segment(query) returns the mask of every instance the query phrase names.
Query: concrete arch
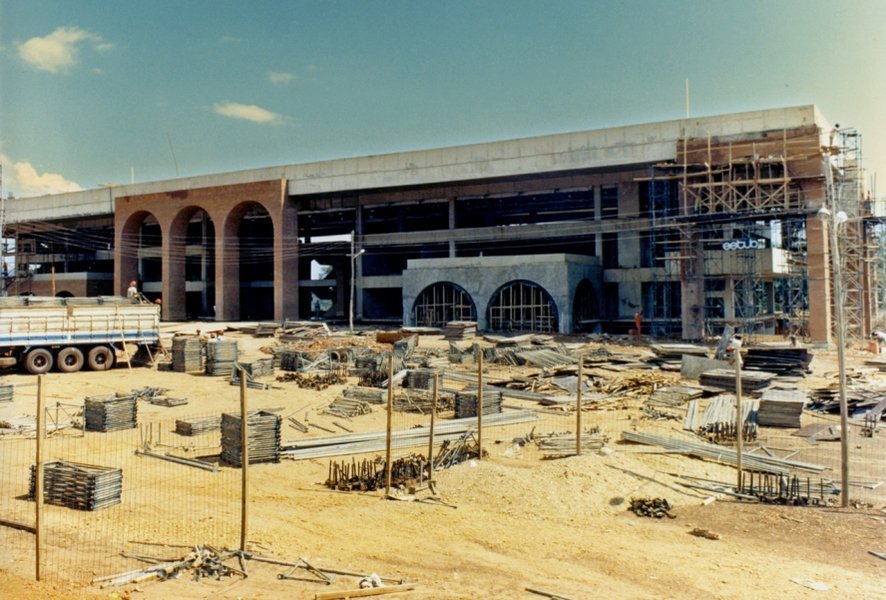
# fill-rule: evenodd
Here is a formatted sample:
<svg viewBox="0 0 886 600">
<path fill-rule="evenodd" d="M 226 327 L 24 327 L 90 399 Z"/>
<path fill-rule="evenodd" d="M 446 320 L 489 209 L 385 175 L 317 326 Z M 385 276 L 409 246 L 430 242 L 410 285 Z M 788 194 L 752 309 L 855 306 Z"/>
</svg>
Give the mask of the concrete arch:
<svg viewBox="0 0 886 600">
<path fill-rule="evenodd" d="M 55 297 L 62 298 L 69 298 L 74 297 L 74 294 L 69 291 L 65 290 L 61 290 L 63 291 L 58 291 L 55 295 Z"/>
<path fill-rule="evenodd" d="M 440 327 L 451 321 L 477 321 L 477 315 L 476 306 L 472 297 L 464 288 L 457 284 L 447 281 L 440 281 L 427 286 L 417 295 L 412 308 L 412 322 L 417 326 Z"/>
<path fill-rule="evenodd" d="M 277 238 L 281 235 L 273 214 L 264 203 L 254 200 L 245 200 L 232 207 L 226 214 L 222 227 L 222 235 L 217 238 L 217 280 L 224 282 L 216 299 L 221 305 L 222 318 L 229 320 L 274 318 L 277 313 L 275 287 L 275 251 Z"/>
<path fill-rule="evenodd" d="M 115 232 L 115 281 L 119 289 L 115 289 L 115 293 L 125 295 L 129 282 L 133 280 L 139 282 L 143 281 L 144 261 L 150 259 L 159 260 L 163 241 L 162 227 L 157 217 L 153 212 L 145 210 L 137 210 L 126 217 L 121 226 Z M 153 224 L 157 229 L 156 233 L 146 234 L 144 230 L 147 223 Z"/>
<path fill-rule="evenodd" d="M 493 331 L 524 331 L 554 333 L 559 332 L 559 311 L 553 296 L 542 286 L 532 281 L 520 279 L 510 281 L 499 287 L 491 297 L 486 310 L 488 328 Z"/>
<path fill-rule="evenodd" d="M 573 298 L 573 306 L 572 310 L 573 322 L 572 332 L 581 332 L 594 331 L 599 323 L 601 316 L 597 292 L 590 280 L 584 278 L 577 284 Z"/>
</svg>

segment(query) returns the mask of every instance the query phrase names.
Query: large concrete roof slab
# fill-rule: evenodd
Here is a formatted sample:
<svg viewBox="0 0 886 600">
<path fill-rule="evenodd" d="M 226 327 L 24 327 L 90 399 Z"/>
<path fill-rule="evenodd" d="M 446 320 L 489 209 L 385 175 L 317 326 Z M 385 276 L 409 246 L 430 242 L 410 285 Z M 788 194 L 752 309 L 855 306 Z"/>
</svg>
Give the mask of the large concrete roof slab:
<svg viewBox="0 0 886 600">
<path fill-rule="evenodd" d="M 283 179 L 287 179 L 289 195 L 300 195 L 454 182 L 652 163 L 676 158 L 676 141 L 682 137 L 722 137 L 809 126 L 829 127 L 815 105 L 801 106 L 659 122 L 443 148 L 358 157 L 254 169 L 127 185 L 33 198 L 16 199 L 7 203 L 7 223 L 109 214 L 113 213 L 113 198 L 118 197 Z"/>
</svg>

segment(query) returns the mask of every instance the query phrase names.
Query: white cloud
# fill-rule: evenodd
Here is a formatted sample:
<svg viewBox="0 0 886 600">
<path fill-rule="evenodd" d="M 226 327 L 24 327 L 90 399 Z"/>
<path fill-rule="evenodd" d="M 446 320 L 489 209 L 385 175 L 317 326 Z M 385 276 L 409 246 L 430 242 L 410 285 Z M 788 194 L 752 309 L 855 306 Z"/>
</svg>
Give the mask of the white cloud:
<svg viewBox="0 0 886 600">
<path fill-rule="evenodd" d="M 84 43 L 90 44 L 95 50 L 104 52 L 113 48 L 113 44 L 104 41 L 100 36 L 77 27 L 60 27 L 45 37 L 33 37 L 18 46 L 19 55 L 23 61 L 37 69 L 53 73 L 66 72 L 78 63 L 79 46 Z"/>
<path fill-rule="evenodd" d="M 245 120 L 257 123 L 266 124 L 281 124 L 287 120 L 284 116 L 260 107 L 256 105 L 249 105 L 233 102 L 223 102 L 213 105 L 213 112 L 226 117 Z"/>
<path fill-rule="evenodd" d="M 268 78 L 271 83 L 275 85 L 287 85 L 298 78 L 294 74 L 286 72 L 276 72 L 272 71 L 267 73 Z"/>
<path fill-rule="evenodd" d="M 31 163 L 23 161 L 15 162 L 4 154 L 0 154 L 0 161 L 3 165 L 3 192 L 5 196 L 11 193 L 16 197 L 29 197 L 68 192 L 78 191 L 82 189 L 80 185 L 75 182 L 68 180 L 60 174 L 47 172 L 39 173 Z"/>
</svg>

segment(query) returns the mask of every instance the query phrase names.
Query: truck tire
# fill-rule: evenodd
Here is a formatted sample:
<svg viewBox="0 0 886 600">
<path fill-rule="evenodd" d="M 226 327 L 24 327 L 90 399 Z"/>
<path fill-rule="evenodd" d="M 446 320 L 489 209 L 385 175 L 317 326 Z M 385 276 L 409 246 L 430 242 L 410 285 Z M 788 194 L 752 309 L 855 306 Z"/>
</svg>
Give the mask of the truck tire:
<svg viewBox="0 0 886 600">
<path fill-rule="evenodd" d="M 57 353 L 56 360 L 56 364 L 59 371 L 65 373 L 78 372 L 84 365 L 84 355 L 80 349 L 72 346 L 64 348 Z"/>
<path fill-rule="evenodd" d="M 113 365 L 115 361 L 115 356 L 112 350 L 106 346 L 96 346 L 89 350 L 87 358 L 87 363 L 90 369 L 96 371 L 102 371 L 110 369 Z"/>
<path fill-rule="evenodd" d="M 53 357 L 50 351 L 42 348 L 36 348 L 27 353 L 24 362 L 25 369 L 32 374 L 43 374 L 51 370 L 53 363 Z"/>
</svg>

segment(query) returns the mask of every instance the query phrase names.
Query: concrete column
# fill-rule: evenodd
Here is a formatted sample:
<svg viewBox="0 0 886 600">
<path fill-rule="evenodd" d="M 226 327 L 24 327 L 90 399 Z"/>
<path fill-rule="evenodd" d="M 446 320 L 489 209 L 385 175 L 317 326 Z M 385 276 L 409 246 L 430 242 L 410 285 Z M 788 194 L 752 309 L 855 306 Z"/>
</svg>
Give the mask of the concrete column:
<svg viewBox="0 0 886 600">
<path fill-rule="evenodd" d="M 594 221 L 602 221 L 601 193 L 601 186 L 593 186 L 593 199 Z M 603 253 L 603 242 L 601 234 L 595 234 L 595 256 L 602 257 Z"/>
<path fill-rule="evenodd" d="M 723 297 L 724 301 L 724 316 L 726 320 L 731 320 L 735 319 L 736 312 L 735 309 L 735 289 L 736 279 L 733 277 L 726 277 L 725 281 Z"/>
<path fill-rule="evenodd" d="M 354 262 L 354 272 L 351 276 L 355 278 L 354 284 L 355 288 L 354 293 L 355 297 L 354 308 L 354 318 L 358 321 L 362 320 L 363 316 L 363 304 L 362 281 L 363 270 L 362 269 L 362 261 L 363 257 L 361 254 Z M 355 248 L 355 252 L 359 252 L 362 246 L 361 242 L 364 231 L 362 206 L 358 204 L 355 210 L 355 233 L 356 239 Z"/>
<path fill-rule="evenodd" d="M 238 231 L 240 219 L 233 217 L 229 214 L 218 229 L 215 241 L 215 319 L 221 321 L 240 321 L 240 255 Z"/>
<path fill-rule="evenodd" d="M 830 344 L 832 331 L 832 312 L 833 300 L 831 291 L 830 270 L 830 256 L 826 224 L 814 214 L 806 218 L 807 242 L 807 270 L 809 302 L 809 317 L 808 321 L 809 335 L 812 342 Z"/>
<path fill-rule="evenodd" d="M 274 221 L 274 320 L 281 321 L 288 319 L 298 319 L 299 311 L 298 297 L 299 293 L 298 282 L 299 278 L 298 257 L 299 249 L 298 232 L 297 209 L 284 201 L 281 212 Z"/>
<path fill-rule="evenodd" d="M 448 228 L 451 236 L 456 228 L 456 197 L 450 197 L 448 200 Z M 455 258 L 457 253 L 456 244 L 455 240 L 450 236 L 449 245 L 449 258 Z"/>
<path fill-rule="evenodd" d="M 114 294 L 125 296 L 129 281 L 138 280 L 138 244 L 131 234 L 119 226 L 115 226 L 114 263 Z"/>
<path fill-rule="evenodd" d="M 687 257 L 681 263 L 681 306 L 682 338 L 686 340 L 699 340 L 704 338 L 704 257 L 703 248 L 697 234 L 689 234 L 689 238 L 683 241 L 683 256 Z"/>
<path fill-rule="evenodd" d="M 161 256 L 162 270 L 162 319 L 167 320 L 184 320 L 186 316 L 185 259 L 185 237 L 186 221 L 183 226 L 179 220 L 174 220 L 168 224 L 161 224 L 162 236 Z"/>
</svg>

